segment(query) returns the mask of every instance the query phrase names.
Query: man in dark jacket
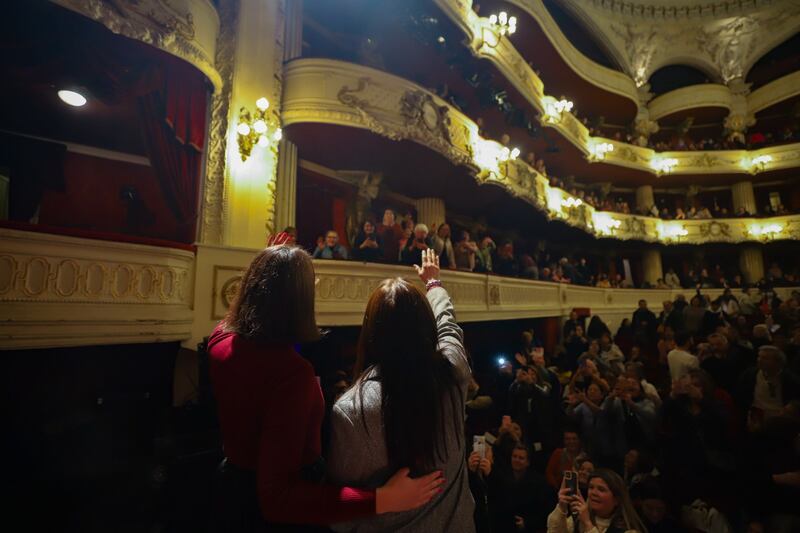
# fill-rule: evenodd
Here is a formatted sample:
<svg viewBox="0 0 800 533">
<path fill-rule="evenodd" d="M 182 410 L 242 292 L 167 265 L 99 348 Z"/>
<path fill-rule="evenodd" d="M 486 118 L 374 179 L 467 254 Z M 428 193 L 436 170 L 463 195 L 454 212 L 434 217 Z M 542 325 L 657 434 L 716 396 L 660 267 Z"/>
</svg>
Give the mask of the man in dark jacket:
<svg viewBox="0 0 800 533">
<path fill-rule="evenodd" d="M 633 313 L 632 320 L 632 326 L 635 338 L 640 344 L 649 345 L 655 342 L 655 336 L 657 325 L 657 319 L 654 313 L 648 309 L 646 300 L 643 299 L 638 301 L 638 309 Z"/>
</svg>

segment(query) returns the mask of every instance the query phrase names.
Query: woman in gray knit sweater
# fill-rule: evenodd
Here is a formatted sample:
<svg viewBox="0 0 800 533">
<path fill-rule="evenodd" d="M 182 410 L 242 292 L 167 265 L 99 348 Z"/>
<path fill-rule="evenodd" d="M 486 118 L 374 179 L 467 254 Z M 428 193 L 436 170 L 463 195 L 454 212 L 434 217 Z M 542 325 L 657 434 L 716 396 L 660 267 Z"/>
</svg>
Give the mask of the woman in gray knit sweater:
<svg viewBox="0 0 800 533">
<path fill-rule="evenodd" d="M 449 296 L 438 280 L 439 269 L 438 258 L 432 249 L 422 254 L 422 266 L 414 266 L 426 287 L 426 296 L 415 286 L 401 278 L 384 280 L 371 296 L 366 311 L 359 341 L 355 383 L 333 406 L 331 445 L 327 455 L 329 478 L 347 486 L 364 487 L 380 487 L 397 468 L 409 467 L 413 477 L 435 470 L 443 470 L 445 481 L 439 495 L 424 506 L 411 512 L 391 513 L 332 526 L 336 531 L 474 532 L 473 513 L 474 504 L 469 488 L 465 461 L 464 410 L 470 373 L 461 328 L 457 325 Z"/>
</svg>

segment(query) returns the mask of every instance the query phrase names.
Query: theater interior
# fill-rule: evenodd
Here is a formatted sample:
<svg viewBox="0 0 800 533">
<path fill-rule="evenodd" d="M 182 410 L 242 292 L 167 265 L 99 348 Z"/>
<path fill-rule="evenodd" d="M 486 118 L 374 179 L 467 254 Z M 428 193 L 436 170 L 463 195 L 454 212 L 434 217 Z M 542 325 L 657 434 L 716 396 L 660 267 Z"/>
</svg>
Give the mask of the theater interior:
<svg viewBox="0 0 800 533">
<path fill-rule="evenodd" d="M 508 433 L 505 414 L 523 429 L 517 443 L 527 449 L 529 478 L 543 479 L 567 427 L 601 423 L 605 407 L 621 401 L 616 382 L 654 393 L 652 436 L 636 440 L 625 422 L 620 453 L 605 451 L 603 439 L 582 433 L 587 460 L 618 472 L 647 531 L 800 531 L 800 256 L 800 4 L 791 0 L 102 0 L 34 0 L 4 3 L 0 26 L 0 338 L 5 455 L 11 490 L 6 521 L 32 531 L 121 532 L 214 531 L 215 472 L 225 453 L 209 366 L 208 336 L 235 306 L 248 265 L 267 246 L 288 241 L 313 255 L 315 316 L 322 340 L 294 347 L 314 368 L 329 415 L 333 404 L 352 384 L 367 301 L 385 278 L 404 278 L 425 292 L 415 269 L 422 248 L 434 250 L 442 266 L 439 280 L 451 298 L 473 374 L 465 417 L 468 466 L 473 436 Z M 549 531 L 559 485 L 547 501 L 507 508 L 524 491 L 503 477 L 501 457 L 489 467 L 468 467 L 477 531 Z M 675 415 L 686 399 L 671 357 L 687 332 L 704 414 Z M 519 393 L 547 379 L 555 402 L 548 416 L 520 404 Z M 586 357 L 601 360 L 602 399 L 589 401 L 579 385 Z M 711 446 L 711 390 L 728 424 L 716 435 L 724 445 Z M 607 359 L 603 331 L 624 358 L 617 372 Z M 702 465 L 680 463 L 684 453 L 711 458 Z M 631 452 L 652 459 L 646 467 L 627 463 Z M 327 416 L 322 428 L 322 456 L 332 433 Z M 365 224 L 379 235 L 378 245 L 365 234 Z M 539 427 L 552 413 L 555 426 Z M 779 371 L 764 366 L 772 356 Z"/>
</svg>

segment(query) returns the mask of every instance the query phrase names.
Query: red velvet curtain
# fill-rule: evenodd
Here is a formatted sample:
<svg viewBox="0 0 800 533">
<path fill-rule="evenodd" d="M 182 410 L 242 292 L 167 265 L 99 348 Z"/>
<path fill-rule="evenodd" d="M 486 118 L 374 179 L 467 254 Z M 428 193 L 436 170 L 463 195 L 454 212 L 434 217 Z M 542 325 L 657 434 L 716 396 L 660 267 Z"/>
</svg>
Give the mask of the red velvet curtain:
<svg viewBox="0 0 800 533">
<path fill-rule="evenodd" d="M 192 67 L 180 61 L 168 61 L 167 66 L 154 75 L 156 79 L 152 90 L 139 97 L 138 102 L 146 146 L 150 160 L 168 205 L 181 225 L 182 240 L 193 241 L 198 213 L 200 178 L 205 140 L 207 89 L 202 74 Z"/>
</svg>

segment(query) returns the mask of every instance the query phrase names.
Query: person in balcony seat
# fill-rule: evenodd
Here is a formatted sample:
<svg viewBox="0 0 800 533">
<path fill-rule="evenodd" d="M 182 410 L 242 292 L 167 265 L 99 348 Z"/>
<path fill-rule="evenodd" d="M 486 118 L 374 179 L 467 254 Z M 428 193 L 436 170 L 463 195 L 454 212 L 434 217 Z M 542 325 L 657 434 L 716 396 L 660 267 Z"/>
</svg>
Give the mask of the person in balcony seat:
<svg viewBox="0 0 800 533">
<path fill-rule="evenodd" d="M 314 259 L 329 259 L 344 260 L 348 259 L 348 252 L 346 248 L 339 243 L 339 236 L 337 232 L 332 230 L 329 230 L 326 235 L 323 243 L 320 243 L 315 250 L 313 256 Z"/>
</svg>

